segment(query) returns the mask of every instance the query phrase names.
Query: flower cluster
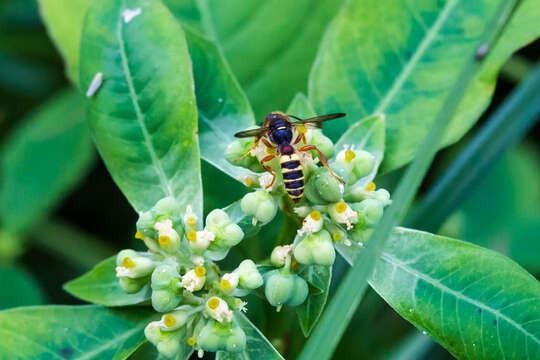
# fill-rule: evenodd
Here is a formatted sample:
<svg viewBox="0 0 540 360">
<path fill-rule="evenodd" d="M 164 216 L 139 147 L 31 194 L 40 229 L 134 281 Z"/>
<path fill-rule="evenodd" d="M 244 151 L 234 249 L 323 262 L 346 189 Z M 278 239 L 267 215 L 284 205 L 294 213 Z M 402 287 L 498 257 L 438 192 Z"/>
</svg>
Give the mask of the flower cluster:
<svg viewBox="0 0 540 360">
<path fill-rule="evenodd" d="M 283 305 L 295 306 L 303 303 L 308 293 L 308 287 L 304 279 L 298 275 L 304 267 L 316 265 L 329 266 L 335 262 L 335 249 L 337 245 L 347 247 L 356 246 L 362 247 L 371 234 L 374 226 L 383 215 L 384 208 L 391 203 L 389 192 L 384 189 L 377 189 L 373 181 L 378 164 L 375 155 L 363 149 L 358 149 L 347 145 L 340 149 L 335 149 L 333 143 L 318 130 L 296 129 L 293 139 L 297 137 L 297 132 L 303 132 L 307 143 L 317 146 L 329 161 L 330 167 L 346 184 L 342 184 L 321 162 L 316 152 L 297 152 L 301 162 L 305 186 L 303 200 L 296 205 L 286 199 L 287 195 L 280 169 L 279 159 L 277 158 L 267 163 L 278 176 L 272 187 L 267 187 L 269 174 L 247 176 L 244 180 L 247 185 L 258 190 L 244 196 L 242 203 L 242 210 L 256 221 L 268 222 L 273 217 L 278 206 L 291 215 L 299 217 L 303 222 L 293 243 L 275 248 L 271 255 L 271 263 L 277 268 L 265 274 L 265 292 L 267 300 L 279 309 Z M 275 153 L 276 149 L 270 149 L 261 142 L 253 149 L 253 143 L 243 139 L 234 142 L 228 147 L 226 157 L 232 164 L 259 171 L 256 165 L 264 158 Z M 249 150 L 249 155 L 242 157 L 241 161 L 236 160 Z"/>
<path fill-rule="evenodd" d="M 198 351 L 200 356 L 206 351 L 226 351 L 235 352 L 242 351 L 246 345 L 246 335 L 235 319 L 234 312 L 246 311 L 246 302 L 240 298 L 263 285 L 263 279 L 254 262 L 250 260 L 243 260 L 237 268 L 228 273 L 222 273 L 214 262 L 224 258 L 231 247 L 237 245 L 244 237 L 244 232 L 236 223 L 232 222 L 227 213 L 219 209 L 212 211 L 206 218 L 205 226 L 201 231 L 200 220 L 190 207 L 182 210 L 173 198 L 168 197 L 160 200 L 151 210 L 141 213 L 137 225 L 136 238 L 141 239 L 148 248 L 148 252 L 139 252 L 129 249 L 121 251 L 117 256 L 116 273 L 122 288 L 129 293 L 136 293 L 149 284 L 152 291 L 151 300 L 153 308 L 162 314 L 161 319 L 150 323 L 145 330 L 146 338 L 157 347 L 158 351 L 165 357 L 176 357 L 187 345 Z"/>
</svg>

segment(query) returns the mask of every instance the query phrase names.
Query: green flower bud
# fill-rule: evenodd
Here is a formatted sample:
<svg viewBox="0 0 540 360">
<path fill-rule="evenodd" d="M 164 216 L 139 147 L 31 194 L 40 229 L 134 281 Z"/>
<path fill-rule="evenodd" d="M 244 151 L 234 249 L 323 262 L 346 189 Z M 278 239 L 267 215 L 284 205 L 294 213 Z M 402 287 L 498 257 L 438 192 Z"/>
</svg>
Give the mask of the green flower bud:
<svg viewBox="0 0 540 360">
<path fill-rule="evenodd" d="M 214 209 L 207 215 L 206 220 L 206 225 L 209 226 L 213 226 L 222 227 L 227 225 L 231 222 L 229 217 L 227 213 L 221 209 Z"/>
<path fill-rule="evenodd" d="M 324 156 L 328 159 L 332 158 L 334 154 L 334 145 L 330 139 L 323 134 L 321 130 L 313 130 L 312 134 L 312 138 L 310 143 L 314 145 L 322 152 Z"/>
<path fill-rule="evenodd" d="M 225 153 L 225 157 L 227 161 L 231 164 L 235 166 L 240 166 L 248 169 L 256 173 L 260 173 L 265 171 L 258 159 L 255 157 L 250 155 L 244 156 L 245 154 L 249 152 L 253 144 L 253 141 L 248 139 L 241 139 L 231 142 L 227 147 Z"/>
<path fill-rule="evenodd" d="M 169 290 L 153 290 L 151 298 L 153 308 L 159 312 L 166 312 L 170 311 L 178 306 L 183 296 L 179 293 L 175 293 Z"/>
<path fill-rule="evenodd" d="M 153 224 L 154 226 L 154 219 L 151 212 L 149 211 L 147 212 L 141 212 L 138 219 L 137 224 L 137 229 L 146 235 L 150 236 L 154 234 Z"/>
<path fill-rule="evenodd" d="M 244 196 L 241 201 L 241 208 L 244 213 L 248 216 L 252 216 L 255 220 L 260 222 L 264 224 L 272 220 L 277 212 L 277 205 L 275 201 L 271 195 L 267 192 L 263 190 L 258 191 L 249 193 Z"/>
<path fill-rule="evenodd" d="M 178 306 L 182 298 L 182 295 L 180 283 L 180 276 L 177 271 L 172 265 L 166 264 L 162 264 L 156 268 L 152 274 L 151 280 L 152 294 L 152 305 L 157 312 L 166 312 L 171 310 Z"/>
<path fill-rule="evenodd" d="M 231 324 L 221 324 L 218 322 L 210 320 L 199 334 L 197 341 L 202 350 L 214 352 L 218 351 L 239 352 L 244 350 L 246 345 L 246 336 L 243 330 L 237 326 L 231 326 Z"/>
<path fill-rule="evenodd" d="M 378 200 L 383 206 L 387 206 L 391 204 L 392 202 L 390 199 L 390 193 L 385 189 L 379 189 L 375 191 L 374 192 L 374 199 Z"/>
<path fill-rule="evenodd" d="M 146 339 L 152 343 L 152 344 L 157 345 L 157 344 L 163 337 L 161 333 L 160 327 L 157 321 L 153 321 L 148 324 L 145 328 L 144 332 Z"/>
<path fill-rule="evenodd" d="M 219 260 L 226 255 L 229 248 L 234 246 L 241 242 L 244 236 L 242 229 L 236 224 L 232 223 L 227 213 L 219 208 L 209 213 L 206 220 L 206 226 L 205 230 L 215 235 L 215 237 L 208 247 L 210 257 L 215 260 Z"/>
<path fill-rule="evenodd" d="M 355 204 L 354 208 L 358 212 L 359 216 L 364 218 L 365 223 L 369 225 L 373 225 L 377 223 L 383 215 L 384 207 L 380 201 L 373 199 L 366 199 L 359 203 L 360 204 Z"/>
<path fill-rule="evenodd" d="M 180 349 L 180 341 L 181 333 L 174 331 L 169 331 L 165 332 L 161 331 L 159 322 L 153 321 L 147 325 L 144 332 L 147 339 L 153 344 L 157 347 L 159 353 L 164 356 L 169 358 L 173 358 L 179 353 Z"/>
<path fill-rule="evenodd" d="M 375 164 L 375 157 L 370 153 L 366 151 L 362 150 L 355 151 L 356 157 L 352 160 L 353 168 L 353 172 L 357 179 L 359 179 L 370 174 Z"/>
<path fill-rule="evenodd" d="M 316 264 L 323 265 L 333 265 L 335 258 L 335 252 L 330 233 L 325 230 L 318 231 L 320 232 L 308 235 L 298 244 L 296 246 L 294 250 L 294 258 L 300 263 L 306 265 Z"/>
<path fill-rule="evenodd" d="M 238 274 L 240 287 L 247 289 L 254 289 L 260 287 L 264 281 L 255 264 L 252 260 L 245 260 L 241 262 L 236 271 Z"/>
<path fill-rule="evenodd" d="M 181 340 L 176 337 L 172 337 L 161 341 L 157 344 L 157 349 L 160 354 L 168 358 L 173 358 L 179 353 L 180 349 L 180 341 Z"/>
<path fill-rule="evenodd" d="M 118 279 L 121 287 L 126 293 L 131 294 L 139 292 L 149 281 L 148 277 L 134 279 L 125 277 L 122 277 Z"/>
<path fill-rule="evenodd" d="M 154 270 L 155 266 L 154 261 L 150 258 L 142 254 L 130 249 L 126 249 L 119 252 L 117 256 L 116 263 L 117 264 L 116 271 L 116 276 L 120 278 L 125 277 L 134 279 L 148 276 Z"/>
<path fill-rule="evenodd" d="M 180 205 L 174 197 L 169 196 L 161 199 L 154 205 L 153 211 L 159 216 L 167 215 L 169 217 L 174 220 L 177 220 L 181 218 L 181 213 L 182 209 Z"/>
<path fill-rule="evenodd" d="M 305 188 L 305 194 L 307 199 L 314 204 L 322 205 L 333 202 L 336 202 L 340 200 L 342 195 L 340 182 L 329 173 L 328 169 L 321 167 L 316 170 L 309 179 Z"/>
<path fill-rule="evenodd" d="M 274 306 L 281 307 L 282 305 L 297 306 L 304 302 L 308 293 L 308 286 L 305 280 L 298 275 L 290 274 L 288 270 L 273 270 L 266 274 L 265 295 L 270 304 Z"/>
<path fill-rule="evenodd" d="M 362 246 L 366 243 L 371 236 L 373 232 L 373 228 L 368 228 L 368 229 L 355 226 L 355 227 L 350 233 L 350 235 L 351 239 L 359 245 Z"/>
</svg>

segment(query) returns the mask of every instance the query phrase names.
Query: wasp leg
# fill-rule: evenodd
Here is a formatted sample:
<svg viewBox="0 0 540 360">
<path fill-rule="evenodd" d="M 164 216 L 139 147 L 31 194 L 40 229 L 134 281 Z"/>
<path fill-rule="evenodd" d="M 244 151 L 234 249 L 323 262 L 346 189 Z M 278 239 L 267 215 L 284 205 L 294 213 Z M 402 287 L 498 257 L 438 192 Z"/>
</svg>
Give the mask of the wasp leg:
<svg viewBox="0 0 540 360">
<path fill-rule="evenodd" d="M 269 142 L 269 141 L 264 138 L 261 138 L 261 140 L 267 147 L 268 148 L 272 150 L 275 150 L 275 146 Z"/>
<path fill-rule="evenodd" d="M 306 144 L 306 138 L 305 133 L 299 133 L 293 144 L 294 145 L 298 144 L 301 141 L 303 141 L 304 144 Z"/>
<path fill-rule="evenodd" d="M 251 151 L 257 147 L 262 138 L 256 138 L 253 145 L 247 153 L 246 153 L 240 157 L 236 159 L 234 159 L 234 161 L 238 161 L 242 159 L 248 155 L 249 155 Z"/>
<path fill-rule="evenodd" d="M 297 150 L 300 151 L 308 151 L 313 150 L 317 151 L 318 154 L 320 159 L 324 166 L 328 168 L 330 174 L 339 181 L 344 184 L 346 183 L 340 178 L 336 175 L 335 175 L 329 166 L 325 157 L 322 153 L 316 146 L 312 145 L 302 147 Z"/>
<path fill-rule="evenodd" d="M 276 157 L 276 155 L 274 154 L 272 154 L 265 157 L 261 160 L 261 164 L 267 172 L 269 172 L 273 177 L 271 183 L 265 188 L 267 189 L 271 188 L 275 182 L 276 178 L 276 175 L 272 169 L 272 168 L 267 165 L 264 163 L 270 161 Z"/>
</svg>

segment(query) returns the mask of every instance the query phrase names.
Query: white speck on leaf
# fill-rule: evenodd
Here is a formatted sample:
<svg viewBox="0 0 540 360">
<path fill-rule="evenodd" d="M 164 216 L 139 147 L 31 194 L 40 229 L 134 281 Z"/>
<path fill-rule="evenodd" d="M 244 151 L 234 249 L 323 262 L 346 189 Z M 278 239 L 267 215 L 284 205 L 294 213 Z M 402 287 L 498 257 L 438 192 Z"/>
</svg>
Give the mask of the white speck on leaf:
<svg viewBox="0 0 540 360">
<path fill-rule="evenodd" d="M 426 331 L 422 331 L 423 336 L 424 335 L 427 335 L 427 332 Z"/>
<path fill-rule="evenodd" d="M 122 13 L 123 18 L 125 23 L 129 23 L 131 21 L 137 16 L 141 14 L 141 8 L 138 8 L 134 10 L 129 9 L 125 9 Z"/>
<path fill-rule="evenodd" d="M 365 246 L 364 245 L 364 243 L 362 242 L 358 242 L 357 245 L 361 247 Z"/>
<path fill-rule="evenodd" d="M 224 101 L 223 100 L 222 98 L 218 98 L 218 102 L 220 103 Z"/>
<path fill-rule="evenodd" d="M 99 73 L 96 73 L 92 80 L 86 93 L 87 98 L 88 97 L 92 97 L 95 93 L 96 94 L 103 82 L 103 73 L 101 72 L 97 72 Z"/>
<path fill-rule="evenodd" d="M 410 307 L 409 312 L 412 313 L 413 311 L 412 307 L 411 309 Z"/>
</svg>

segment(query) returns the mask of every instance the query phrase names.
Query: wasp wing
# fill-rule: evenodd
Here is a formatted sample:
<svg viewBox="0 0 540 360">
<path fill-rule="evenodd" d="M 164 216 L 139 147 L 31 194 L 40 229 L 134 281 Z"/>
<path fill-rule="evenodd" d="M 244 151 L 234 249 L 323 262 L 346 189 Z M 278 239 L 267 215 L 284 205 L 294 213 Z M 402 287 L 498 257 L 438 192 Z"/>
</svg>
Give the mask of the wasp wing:
<svg viewBox="0 0 540 360">
<path fill-rule="evenodd" d="M 287 115 L 295 119 L 299 120 L 292 123 L 296 126 L 300 125 L 303 125 L 309 128 L 319 128 L 319 129 L 323 127 L 323 122 L 343 117 L 347 114 L 344 113 L 333 113 L 331 114 L 323 115 L 310 118 L 306 119 L 299 119 L 298 117 L 291 115 Z"/>
<path fill-rule="evenodd" d="M 239 138 L 252 137 L 262 137 L 267 132 L 267 128 L 261 127 L 259 128 L 251 129 L 243 131 L 237 132 L 234 136 Z"/>
</svg>

